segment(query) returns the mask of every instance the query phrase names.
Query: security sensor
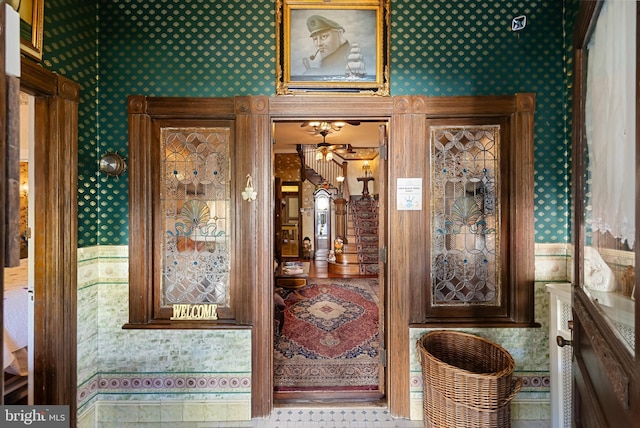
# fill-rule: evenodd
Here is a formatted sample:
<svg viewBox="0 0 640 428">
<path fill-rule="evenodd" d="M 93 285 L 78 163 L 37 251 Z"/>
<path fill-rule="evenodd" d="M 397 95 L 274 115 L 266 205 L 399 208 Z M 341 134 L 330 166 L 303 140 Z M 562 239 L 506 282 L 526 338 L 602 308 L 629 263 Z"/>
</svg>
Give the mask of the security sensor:
<svg viewBox="0 0 640 428">
<path fill-rule="evenodd" d="M 524 29 L 526 26 L 526 17 L 527 16 L 524 15 L 513 18 L 512 23 L 512 31 L 518 31 Z"/>
</svg>

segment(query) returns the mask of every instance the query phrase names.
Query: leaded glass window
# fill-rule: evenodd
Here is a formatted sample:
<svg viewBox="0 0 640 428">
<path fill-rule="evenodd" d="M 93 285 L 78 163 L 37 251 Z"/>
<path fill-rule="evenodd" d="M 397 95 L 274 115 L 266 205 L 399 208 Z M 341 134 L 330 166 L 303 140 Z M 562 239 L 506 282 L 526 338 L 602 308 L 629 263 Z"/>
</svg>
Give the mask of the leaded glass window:
<svg viewBox="0 0 640 428">
<path fill-rule="evenodd" d="M 161 208 L 163 227 L 161 289 L 162 306 L 178 304 L 211 303 L 223 308 L 229 307 L 230 257 L 230 213 L 229 128 L 165 128 L 161 130 L 162 158 Z"/>
<path fill-rule="evenodd" d="M 500 259 L 497 254 L 499 248 L 500 212 L 499 187 L 499 125 L 464 127 L 431 127 L 430 146 L 432 163 L 431 176 L 432 241 L 431 246 L 432 306 L 446 306 L 480 304 L 487 306 L 496 306 L 500 304 Z"/>
</svg>

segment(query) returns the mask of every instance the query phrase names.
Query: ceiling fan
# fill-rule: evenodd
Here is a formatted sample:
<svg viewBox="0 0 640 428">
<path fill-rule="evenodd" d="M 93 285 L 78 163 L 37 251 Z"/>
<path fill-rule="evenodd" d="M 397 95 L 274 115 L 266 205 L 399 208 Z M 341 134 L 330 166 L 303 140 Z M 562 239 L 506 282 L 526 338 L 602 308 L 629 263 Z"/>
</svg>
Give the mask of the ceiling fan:
<svg viewBox="0 0 640 428">
<path fill-rule="evenodd" d="M 306 127 L 311 128 L 307 131 L 315 135 L 321 135 L 323 138 L 322 142 L 317 144 L 316 148 L 318 151 L 317 158 L 332 159 L 334 153 L 339 154 L 356 153 L 351 144 L 342 144 L 338 145 L 334 144 L 330 144 L 326 142 L 326 136 L 333 132 L 339 132 L 342 128 L 348 124 L 355 126 L 360 125 L 360 121 L 336 121 L 332 122 L 328 121 L 306 121 L 301 124 L 301 127 Z"/>
<path fill-rule="evenodd" d="M 316 145 L 316 160 L 321 160 L 323 159 L 328 162 L 332 160 L 334 153 L 342 157 L 347 154 L 352 153 L 356 153 L 351 144 L 330 144 L 326 142 L 326 136 L 329 132 L 324 130 L 319 133 L 323 138 L 322 142 Z"/>
</svg>

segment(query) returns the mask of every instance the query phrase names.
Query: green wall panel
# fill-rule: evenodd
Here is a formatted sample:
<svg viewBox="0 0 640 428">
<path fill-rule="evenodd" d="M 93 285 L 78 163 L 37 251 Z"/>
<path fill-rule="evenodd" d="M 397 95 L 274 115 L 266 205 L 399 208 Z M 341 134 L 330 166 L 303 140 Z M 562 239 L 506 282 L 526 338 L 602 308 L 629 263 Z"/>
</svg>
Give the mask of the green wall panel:
<svg viewBox="0 0 640 428">
<path fill-rule="evenodd" d="M 79 246 L 128 244 L 128 175 L 109 180 L 97 173 L 97 157 L 107 149 L 127 154 L 126 96 L 132 94 L 159 96 L 198 96 L 275 95 L 275 18 L 273 1 L 219 0 L 206 1 L 140 0 L 99 1 L 95 15 L 79 0 L 47 0 L 46 24 L 57 31 L 45 31 L 47 67 L 69 73 L 88 86 L 98 81 L 81 106 L 80 172 Z M 564 26 L 564 0 L 527 1 L 400 0 L 392 2 L 390 95 L 423 94 L 438 96 L 498 94 L 535 91 L 537 97 L 535 136 L 536 243 L 566 242 L 568 238 L 569 163 L 568 60 L 571 53 Z M 77 40 L 78 13 L 89 21 L 97 19 L 97 37 Z M 527 27 L 518 33 L 510 30 L 511 19 L 520 15 L 527 15 Z M 77 61 L 68 57 L 68 45 L 71 41 L 89 50 L 79 49 Z"/>
</svg>

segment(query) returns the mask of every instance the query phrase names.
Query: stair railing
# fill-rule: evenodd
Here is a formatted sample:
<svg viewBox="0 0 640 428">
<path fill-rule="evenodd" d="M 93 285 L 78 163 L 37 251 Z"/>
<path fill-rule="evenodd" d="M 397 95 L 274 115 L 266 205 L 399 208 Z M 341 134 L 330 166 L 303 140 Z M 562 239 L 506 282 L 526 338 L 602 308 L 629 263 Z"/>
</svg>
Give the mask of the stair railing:
<svg viewBox="0 0 640 428">
<path fill-rule="evenodd" d="M 301 178 L 305 177 L 304 169 L 308 168 L 314 170 L 320 177 L 320 181 L 326 181 L 333 187 L 337 189 L 338 185 L 337 177 L 341 176 L 345 177 L 345 183 L 343 183 L 342 188 L 343 194 L 346 194 L 345 198 L 348 200 L 348 186 L 346 185 L 347 161 L 338 162 L 335 158 L 328 162 L 323 159 L 318 161 L 316 158 L 316 150 L 315 146 L 309 145 L 298 145 L 297 148 L 302 163 Z"/>
</svg>

